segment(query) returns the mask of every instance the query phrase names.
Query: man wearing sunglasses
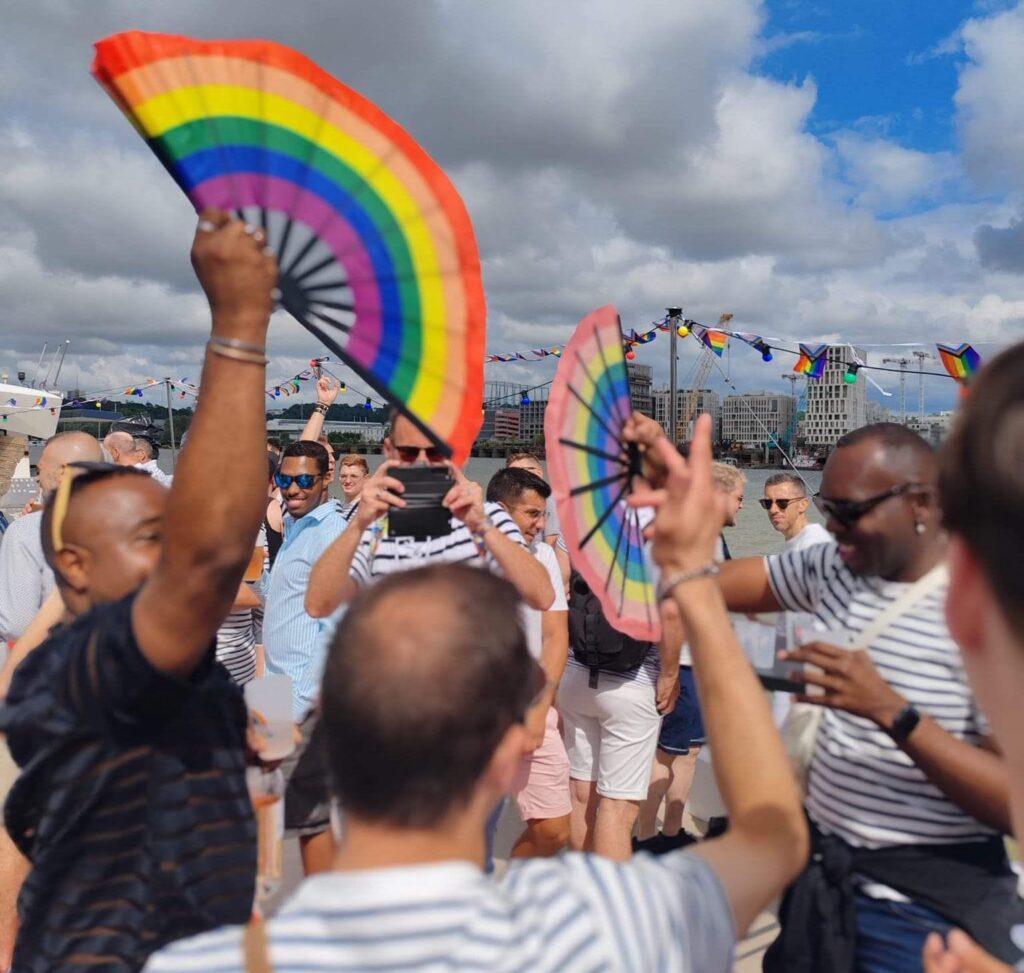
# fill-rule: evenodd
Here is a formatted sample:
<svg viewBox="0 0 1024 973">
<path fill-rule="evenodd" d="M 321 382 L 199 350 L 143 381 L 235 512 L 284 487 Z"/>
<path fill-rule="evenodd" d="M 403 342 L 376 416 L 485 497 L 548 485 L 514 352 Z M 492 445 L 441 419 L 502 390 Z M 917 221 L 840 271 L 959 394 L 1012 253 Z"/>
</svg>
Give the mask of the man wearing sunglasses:
<svg viewBox="0 0 1024 973">
<path fill-rule="evenodd" d="M 786 542 L 786 549 L 801 549 L 820 543 L 831 542 L 832 537 L 822 525 L 809 520 L 807 513 L 811 505 L 805 482 L 795 473 L 779 473 L 771 476 L 765 481 L 763 498 L 758 501 L 761 507 L 765 510 L 774 529 L 781 533 Z"/>
<path fill-rule="evenodd" d="M 767 971 L 807 968 L 864 973 L 918 971 L 926 932 L 948 928 L 969 905 L 982 877 L 1006 865 L 999 834 L 1008 828 L 1005 766 L 994 752 L 943 616 L 945 544 L 937 498 L 937 462 L 932 450 L 919 436 L 899 424 L 877 424 L 840 438 L 825 467 L 817 504 L 835 541 L 772 557 L 739 559 L 722 566 L 720 583 L 730 609 L 743 612 L 796 611 L 811 613 L 831 639 L 792 648 L 785 657 L 805 666 L 806 691 L 794 698 L 825 707 L 810 763 L 806 807 L 812 823 L 817 855 L 787 896 L 781 912 L 782 934 L 765 961 Z M 813 941 L 806 936 L 808 926 L 827 930 Z M 821 861 L 846 863 L 826 872 Z"/>
<path fill-rule="evenodd" d="M 287 782 L 284 807 L 286 833 L 298 837 L 306 874 L 327 868 L 332 848 L 326 778 L 315 748 L 309 748 L 316 722 L 314 711 L 326 648 L 320 622 L 306 613 L 305 597 L 310 575 L 320 556 L 344 530 L 347 522 L 337 501 L 328 496 L 329 455 L 322 443 L 304 438 L 285 447 L 275 481 L 284 502 L 283 539 L 272 570 L 263 577 L 262 588 L 265 600 L 263 631 L 267 673 L 288 675 L 292 680 L 293 718 L 301 731 L 302 742 L 281 767 Z"/>
<path fill-rule="evenodd" d="M 384 443 L 385 461 L 365 483 L 361 499 L 346 529 L 322 556 L 311 574 L 305 607 L 312 617 L 327 617 L 352 599 L 358 590 L 385 575 L 435 563 L 463 563 L 496 571 L 515 585 L 527 606 L 544 612 L 549 609 L 555 596 L 546 568 L 530 554 L 522 534 L 508 513 L 495 503 L 485 503 L 482 488 L 446 460 L 442 452 L 409 418 L 397 413 L 392 417 L 391 431 Z M 442 502 L 451 515 L 451 533 L 419 540 L 389 535 L 385 526 L 388 510 L 405 507 L 403 483 L 389 473 L 397 467 L 420 465 L 449 466 L 454 483 Z"/>
</svg>

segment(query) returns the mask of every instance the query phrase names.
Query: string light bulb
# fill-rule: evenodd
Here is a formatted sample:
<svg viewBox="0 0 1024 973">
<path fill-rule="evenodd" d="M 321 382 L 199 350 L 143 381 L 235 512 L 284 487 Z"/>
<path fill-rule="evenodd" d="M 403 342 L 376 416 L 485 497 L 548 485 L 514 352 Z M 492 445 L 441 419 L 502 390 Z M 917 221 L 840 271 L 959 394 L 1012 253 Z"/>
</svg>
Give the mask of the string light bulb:
<svg viewBox="0 0 1024 973">
<path fill-rule="evenodd" d="M 856 383 L 858 379 L 858 373 L 861 366 L 859 363 L 848 363 L 844 378 L 844 382 L 851 385 Z"/>
<path fill-rule="evenodd" d="M 520 405 L 530 405 L 531 401 L 526 391 L 521 392 L 521 396 Z"/>
<path fill-rule="evenodd" d="M 364 406 L 363 406 L 365 410 L 372 410 L 373 406 L 372 405 L 371 398 L 368 396 L 365 401 Z"/>
<path fill-rule="evenodd" d="M 685 338 L 689 336 L 691 332 L 689 326 L 683 324 L 677 327 L 677 333 L 680 338 Z"/>
<path fill-rule="evenodd" d="M 635 352 L 632 348 L 628 348 L 625 352 L 625 356 L 626 360 L 631 361 L 635 360 L 636 356 Z"/>
<path fill-rule="evenodd" d="M 767 343 L 762 340 L 758 340 L 754 345 L 756 350 L 761 353 L 762 359 L 765 363 L 771 362 L 773 359 L 772 349 Z"/>
</svg>

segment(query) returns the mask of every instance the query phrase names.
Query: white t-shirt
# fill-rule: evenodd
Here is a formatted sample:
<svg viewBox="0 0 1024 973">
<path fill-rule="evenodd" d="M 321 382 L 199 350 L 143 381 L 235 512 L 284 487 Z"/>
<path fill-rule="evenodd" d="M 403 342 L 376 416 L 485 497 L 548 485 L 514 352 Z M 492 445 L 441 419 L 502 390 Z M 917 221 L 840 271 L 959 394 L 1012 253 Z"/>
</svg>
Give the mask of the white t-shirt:
<svg viewBox="0 0 1024 973">
<path fill-rule="evenodd" d="M 537 541 L 531 551 L 546 569 L 555 593 L 554 601 L 547 611 L 567 611 L 568 607 L 564 586 L 555 554 L 551 546 L 542 541 Z M 528 649 L 535 660 L 540 661 L 543 646 L 542 631 L 542 612 L 522 604 L 520 608 L 521 621 L 526 635 Z"/>
<path fill-rule="evenodd" d="M 815 628 L 817 620 L 813 614 L 798 612 L 779 612 L 776 621 L 776 651 L 791 648 L 800 643 L 799 635 Z M 834 538 L 821 524 L 811 522 L 796 535 L 785 542 L 784 552 L 804 550 L 818 544 L 833 542 Z"/>
</svg>

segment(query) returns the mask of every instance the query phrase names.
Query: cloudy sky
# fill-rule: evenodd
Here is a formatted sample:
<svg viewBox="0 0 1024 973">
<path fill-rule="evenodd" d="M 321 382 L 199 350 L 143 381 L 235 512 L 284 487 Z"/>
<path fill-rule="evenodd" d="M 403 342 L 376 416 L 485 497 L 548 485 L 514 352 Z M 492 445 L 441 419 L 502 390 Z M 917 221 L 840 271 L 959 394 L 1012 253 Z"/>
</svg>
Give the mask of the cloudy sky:
<svg viewBox="0 0 1024 973">
<path fill-rule="evenodd" d="M 394 116 L 447 169 L 466 199 L 481 245 L 489 307 L 489 350 L 506 351 L 563 341 L 589 308 L 617 303 L 625 326 L 643 328 L 672 303 L 708 324 L 729 310 L 738 329 L 802 340 L 853 340 L 871 347 L 871 362 L 907 351 L 884 344 L 974 341 L 984 355 L 1024 331 L 1024 3 L 782 0 L 521 0 L 502 4 L 475 0 L 36 0 L 7 0 L 0 46 L 0 367 L 33 373 L 42 343 L 72 339 L 62 382 L 96 390 L 164 375 L 196 377 L 207 316 L 186 256 L 194 221 L 189 205 L 89 74 L 94 39 L 135 27 L 209 37 L 267 37 L 297 47 Z M 318 350 L 294 321 L 274 318 L 270 378 L 285 378 Z M 764 365 L 752 350 L 738 346 L 724 364 L 740 389 L 780 388 L 791 358 Z M 488 378 L 531 383 L 549 380 L 554 364 L 489 366 Z M 931 409 L 953 402 L 952 382 L 934 378 L 926 385 Z M 667 376 L 667 342 L 659 340 L 638 355 Z M 687 341 L 681 350 L 684 375 L 696 352 Z M 876 376 L 892 392 L 896 375 Z"/>
</svg>

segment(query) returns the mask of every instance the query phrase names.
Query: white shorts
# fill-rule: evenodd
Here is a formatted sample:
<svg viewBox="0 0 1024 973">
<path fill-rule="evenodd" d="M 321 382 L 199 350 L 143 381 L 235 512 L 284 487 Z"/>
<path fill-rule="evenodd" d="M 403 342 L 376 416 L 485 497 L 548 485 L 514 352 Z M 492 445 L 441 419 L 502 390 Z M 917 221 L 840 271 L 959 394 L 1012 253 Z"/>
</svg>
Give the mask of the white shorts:
<svg viewBox="0 0 1024 973">
<path fill-rule="evenodd" d="M 560 685 L 558 700 L 564 723 L 565 743 L 569 759 L 571 779 L 597 782 L 597 794 L 613 799 L 643 800 L 647 795 L 652 763 L 662 720 L 656 709 L 654 686 L 644 677 L 625 679 L 612 674 L 600 673 L 597 690 L 589 688 L 589 672 L 581 667 L 569 664 Z"/>
</svg>

